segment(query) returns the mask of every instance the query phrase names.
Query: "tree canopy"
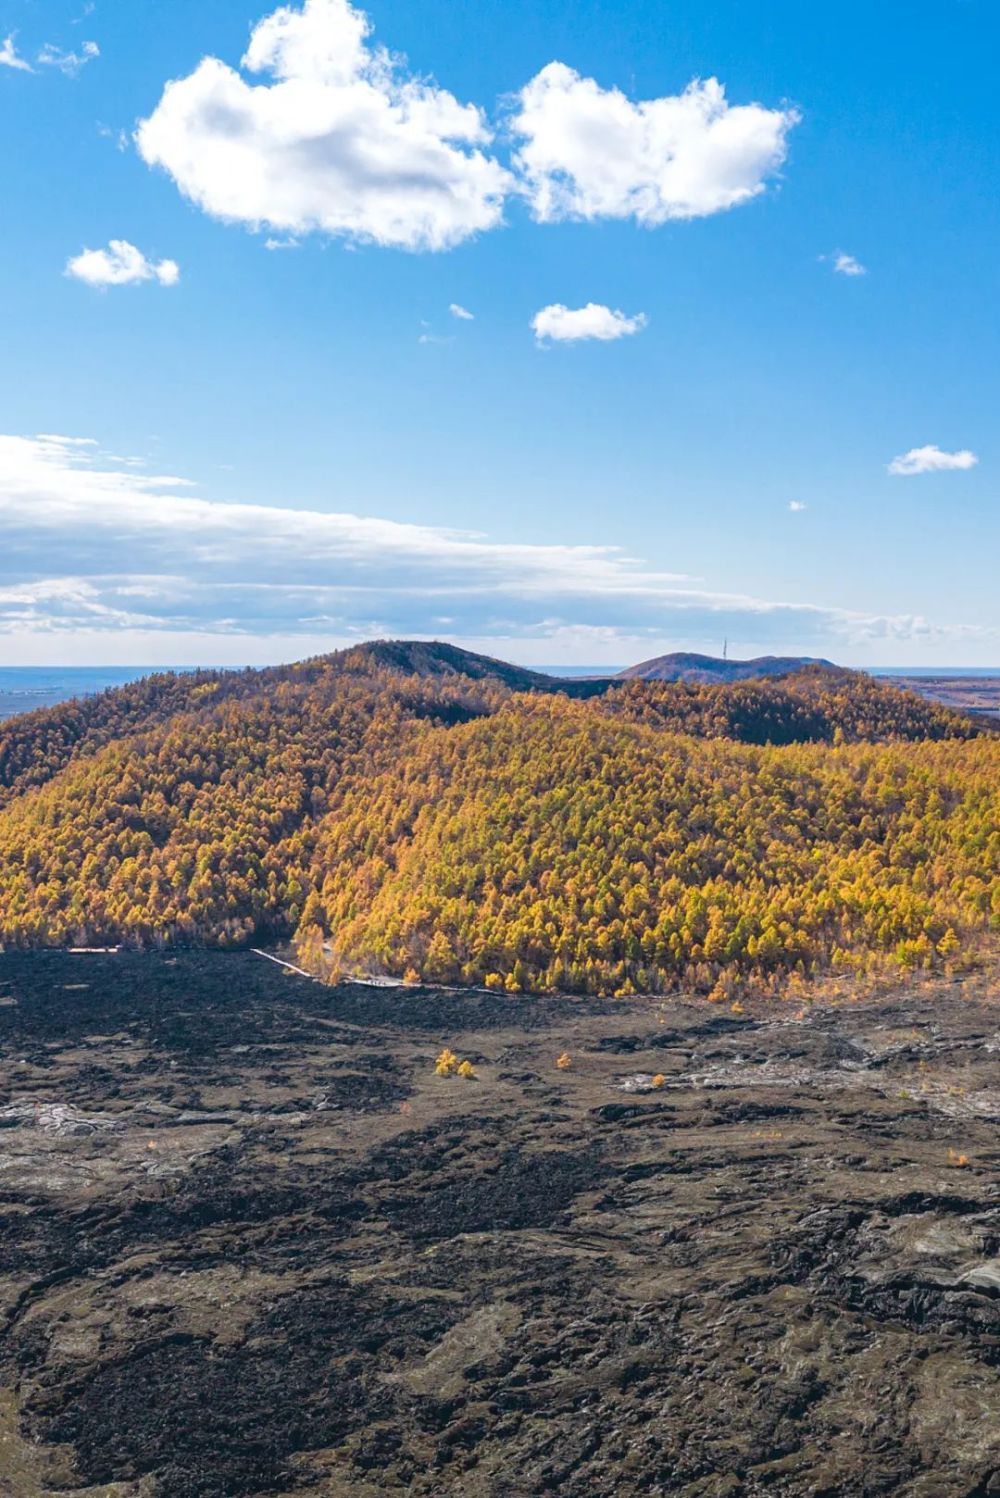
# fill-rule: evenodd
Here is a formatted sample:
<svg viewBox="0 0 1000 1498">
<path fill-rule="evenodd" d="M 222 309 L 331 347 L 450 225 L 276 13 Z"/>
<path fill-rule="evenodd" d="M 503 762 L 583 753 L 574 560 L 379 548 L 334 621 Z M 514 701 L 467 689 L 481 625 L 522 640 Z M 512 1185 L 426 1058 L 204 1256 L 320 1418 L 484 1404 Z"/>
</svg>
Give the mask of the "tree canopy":
<svg viewBox="0 0 1000 1498">
<path fill-rule="evenodd" d="M 520 989 L 607 992 L 714 986 L 731 975 L 768 976 L 880 965 L 927 966 L 970 959 L 1000 931 L 1000 738 L 981 723 L 854 673 L 809 670 L 784 678 L 712 686 L 630 680 L 576 701 L 542 678 L 530 692 L 434 658 L 422 675 L 362 649 L 273 671 L 164 675 L 79 703 L 28 715 L 0 728 L 0 940 L 13 945 L 200 943 L 225 946 L 263 938 L 294 937 L 303 962 L 321 972 L 359 969 Z"/>
</svg>

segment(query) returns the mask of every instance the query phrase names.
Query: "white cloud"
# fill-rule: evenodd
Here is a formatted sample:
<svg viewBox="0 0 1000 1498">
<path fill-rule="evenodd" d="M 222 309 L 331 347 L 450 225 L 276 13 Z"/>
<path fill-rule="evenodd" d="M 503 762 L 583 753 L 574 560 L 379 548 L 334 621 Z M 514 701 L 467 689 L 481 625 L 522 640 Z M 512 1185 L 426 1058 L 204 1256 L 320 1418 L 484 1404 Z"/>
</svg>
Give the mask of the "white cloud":
<svg viewBox="0 0 1000 1498">
<path fill-rule="evenodd" d="M 966 470 L 973 468 L 978 462 L 977 455 L 968 449 L 951 452 L 944 451 L 934 445 L 927 445 L 907 452 L 894 458 L 888 466 L 888 473 L 897 476 L 913 476 L 931 472 Z"/>
<path fill-rule="evenodd" d="M 510 127 L 521 142 L 514 160 L 536 217 L 542 221 L 633 217 L 644 226 L 714 214 L 756 197 L 785 160 L 787 134 L 799 117 L 793 109 L 767 109 L 757 104 L 730 106 L 722 85 L 714 78 L 693 81 L 682 94 L 633 103 L 619 89 L 604 89 L 560 62 L 549 63 L 521 92 Z"/>
<path fill-rule="evenodd" d="M 140 123 L 136 138 L 143 159 L 168 171 L 183 193 L 215 217 L 292 234 L 317 230 L 359 241 L 416 250 L 443 250 L 499 223 L 510 176 L 484 149 L 492 139 L 482 112 L 434 84 L 409 75 L 384 49 L 370 46 L 368 17 L 345 0 L 305 0 L 303 7 L 283 6 L 254 27 L 242 65 L 247 72 L 269 76 L 267 83 L 249 84 L 232 66 L 206 56 L 190 75 L 169 83 L 152 115 Z"/>
<path fill-rule="evenodd" d="M 834 272 L 850 277 L 860 277 L 867 274 L 867 269 L 856 257 L 845 252 L 839 251 L 832 257 Z"/>
<path fill-rule="evenodd" d="M 454 302 L 449 305 L 449 311 L 453 317 L 459 320 L 468 321 L 474 320 L 474 314 L 469 311 L 460 304 Z"/>
<path fill-rule="evenodd" d="M 100 56 L 100 50 L 98 44 L 92 41 L 85 41 L 79 53 L 64 50 L 47 43 L 42 48 L 38 54 L 37 61 L 40 65 L 54 67 L 68 76 L 75 77 L 86 64 Z"/>
<path fill-rule="evenodd" d="M 718 80 L 694 80 L 682 94 L 635 102 L 556 61 L 549 64 L 519 92 L 504 134 L 514 136 L 513 173 L 498 160 L 485 110 L 462 102 L 435 82 L 407 72 L 403 60 L 372 42 L 369 17 L 347 0 L 303 0 L 282 6 L 256 24 L 238 68 L 206 55 L 189 75 L 168 82 L 152 115 L 140 122 L 135 140 L 146 163 L 164 168 L 187 197 L 218 219 L 289 234 L 323 232 L 357 242 L 419 250 L 443 250 L 501 224 L 505 199 L 517 192 L 527 198 L 537 219 L 632 217 L 646 225 L 713 214 L 757 196 L 785 161 L 787 135 L 799 117 L 793 109 L 730 104 Z"/>
<path fill-rule="evenodd" d="M 337 511 L 214 501 L 200 497 L 181 479 L 114 465 L 92 440 L 50 435 L 36 438 L 0 437 L 0 634 L 26 639 L 116 634 L 130 659 L 156 634 L 296 640 L 295 654 L 308 654 L 309 643 L 377 635 L 434 635 L 446 617 L 450 636 L 470 640 L 559 642 L 572 632 L 609 641 L 667 635 L 681 643 L 733 637 L 836 655 L 849 641 L 932 641 L 942 635 L 919 616 L 886 616 L 715 591 L 604 545 L 539 545 Z"/>
<path fill-rule="evenodd" d="M 800 513 L 806 511 L 808 507 L 806 503 L 798 500 L 790 500 L 788 507 L 789 511 L 793 513 Z"/>
<path fill-rule="evenodd" d="M 300 241 L 294 236 L 287 236 L 283 237 L 270 237 L 265 240 L 265 249 L 272 252 L 298 249 L 300 246 Z"/>
<path fill-rule="evenodd" d="M 118 286 L 153 281 L 167 287 L 176 285 L 180 278 L 180 269 L 175 261 L 167 259 L 156 262 L 148 260 L 142 252 L 125 240 L 111 240 L 108 249 L 93 250 L 87 249 L 68 261 L 65 273 L 92 286 L 99 287 Z"/>
<path fill-rule="evenodd" d="M 120 152 L 124 153 L 129 148 L 129 134 L 121 127 L 115 128 L 99 122 L 97 127 L 98 133 L 102 138 L 112 141 Z"/>
<path fill-rule="evenodd" d="M 0 46 L 0 66 L 5 66 L 15 70 L 29 72 L 33 71 L 29 63 L 17 53 L 14 44 L 14 34 L 9 34 Z"/>
<path fill-rule="evenodd" d="M 589 303 L 584 307 L 571 309 L 562 304 L 552 304 L 541 309 L 532 320 L 531 326 L 539 342 L 553 341 L 562 342 L 586 340 L 590 339 L 608 341 L 635 334 L 647 325 L 647 318 L 643 312 L 630 316 L 601 304 Z"/>
</svg>

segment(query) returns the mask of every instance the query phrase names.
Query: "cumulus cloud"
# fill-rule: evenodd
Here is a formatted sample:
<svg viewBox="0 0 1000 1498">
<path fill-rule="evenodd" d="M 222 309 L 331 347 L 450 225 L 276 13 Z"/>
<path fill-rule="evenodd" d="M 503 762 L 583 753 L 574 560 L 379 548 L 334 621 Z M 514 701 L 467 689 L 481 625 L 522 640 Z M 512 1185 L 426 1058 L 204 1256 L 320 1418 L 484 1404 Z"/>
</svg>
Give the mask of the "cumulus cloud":
<svg viewBox="0 0 1000 1498">
<path fill-rule="evenodd" d="M 86 64 L 100 56 L 100 50 L 97 42 L 87 41 L 82 44 L 81 52 L 67 51 L 48 43 L 43 46 L 38 55 L 37 60 L 40 65 L 54 67 L 68 76 L 75 77 Z"/>
<path fill-rule="evenodd" d="M 33 71 L 29 63 L 17 53 L 14 43 L 14 34 L 8 34 L 0 47 L 0 65 L 19 71 L 29 72 Z"/>
<path fill-rule="evenodd" d="M 566 219 L 630 218 L 649 226 L 714 214 L 756 197 L 785 160 L 787 135 L 798 117 L 794 110 L 730 105 L 718 79 L 694 80 L 683 93 L 634 103 L 618 89 L 608 89 L 555 61 L 544 68 L 520 93 L 510 127 L 520 142 L 514 161 L 536 218 L 544 222 Z"/>
<path fill-rule="evenodd" d="M 584 307 L 571 309 L 562 304 L 551 304 L 539 310 L 532 320 L 531 326 L 539 342 L 566 342 L 586 340 L 610 341 L 635 334 L 647 325 L 647 319 L 643 312 L 630 316 L 601 304 L 589 303 Z"/>
<path fill-rule="evenodd" d="M 800 513 L 806 511 L 808 507 L 805 502 L 793 499 L 789 503 L 788 508 L 791 513 Z"/>
<path fill-rule="evenodd" d="M 474 320 L 474 314 L 458 303 L 452 302 L 448 308 L 452 316 L 458 320 L 469 321 Z"/>
<path fill-rule="evenodd" d="M 86 249 L 68 261 L 65 273 L 92 286 L 103 287 L 127 285 L 153 281 L 167 287 L 176 285 L 180 278 L 180 269 L 175 261 L 167 259 L 156 262 L 148 260 L 144 254 L 126 240 L 111 240 L 108 248 L 97 250 Z"/>
<path fill-rule="evenodd" d="M 894 458 L 888 466 L 888 472 L 895 476 L 913 476 L 931 472 L 966 470 L 973 468 L 978 462 L 978 455 L 967 449 L 950 452 L 944 451 L 935 445 L 926 445 L 909 451 Z"/>
<path fill-rule="evenodd" d="M 241 67 L 267 81 L 249 84 L 233 67 L 206 56 L 191 74 L 168 84 L 154 112 L 138 126 L 137 144 L 144 161 L 168 171 L 184 194 L 217 218 L 292 234 L 318 230 L 353 240 L 416 250 L 443 250 L 499 223 L 510 176 L 485 149 L 493 138 L 481 110 L 434 84 L 409 75 L 383 48 L 371 46 L 369 19 L 346 0 L 305 0 L 303 7 L 282 6 L 253 30 Z"/>
<path fill-rule="evenodd" d="M 867 269 L 855 256 L 838 250 L 832 258 L 834 272 L 850 277 L 860 277 L 867 274 Z"/>
<path fill-rule="evenodd" d="M 716 213 L 757 196 L 785 160 L 787 135 L 798 117 L 794 110 L 730 104 L 718 80 L 694 80 L 682 94 L 635 102 L 553 61 L 517 94 L 503 133 L 514 140 L 512 171 L 499 160 L 485 110 L 406 70 L 404 61 L 372 41 L 369 17 L 347 0 L 303 0 L 280 7 L 257 24 L 238 67 L 209 55 L 189 74 L 168 83 L 152 115 L 140 122 L 136 138 L 141 157 L 168 172 L 184 195 L 216 218 L 288 234 L 323 232 L 353 241 L 416 250 L 444 250 L 501 223 L 505 200 L 516 192 L 527 198 L 536 219 L 631 217 L 646 225 Z"/>
<path fill-rule="evenodd" d="M 0 634 L 35 638 L 83 631 L 89 641 L 114 631 L 130 651 L 158 636 L 295 639 L 295 653 L 308 654 L 309 643 L 373 635 L 438 634 L 445 619 L 452 637 L 482 641 L 560 641 L 574 634 L 607 640 L 664 637 L 693 642 L 729 636 L 782 646 L 822 646 L 831 655 L 852 640 L 926 640 L 935 637 L 931 625 L 916 616 L 888 616 L 789 603 L 712 590 L 604 545 L 537 545 L 339 511 L 210 501 L 179 478 L 114 465 L 92 440 L 51 434 L 37 438 L 0 437 Z"/>
</svg>

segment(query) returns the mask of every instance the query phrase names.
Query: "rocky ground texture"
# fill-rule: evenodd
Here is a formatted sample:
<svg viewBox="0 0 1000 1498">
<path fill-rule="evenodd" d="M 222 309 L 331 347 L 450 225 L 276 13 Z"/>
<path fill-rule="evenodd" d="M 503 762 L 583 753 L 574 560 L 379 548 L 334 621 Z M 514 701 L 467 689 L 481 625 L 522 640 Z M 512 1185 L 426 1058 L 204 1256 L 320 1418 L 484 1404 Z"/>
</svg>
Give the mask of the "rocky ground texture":
<svg viewBox="0 0 1000 1498">
<path fill-rule="evenodd" d="M 742 1016 L 695 1000 L 586 1002 L 349 986 L 328 990 L 254 955 L 7 955 L 0 958 L 0 1493 L 5 1498 L 242 1498 L 309 1495 L 518 1498 L 522 1495 L 909 1495 L 913 1498 L 975 1498 L 1000 1491 L 1000 1004 L 987 982 L 939 983 L 876 1001 L 788 1004 Z M 475 1080 L 434 1074 L 443 1046 L 474 1063 Z"/>
</svg>

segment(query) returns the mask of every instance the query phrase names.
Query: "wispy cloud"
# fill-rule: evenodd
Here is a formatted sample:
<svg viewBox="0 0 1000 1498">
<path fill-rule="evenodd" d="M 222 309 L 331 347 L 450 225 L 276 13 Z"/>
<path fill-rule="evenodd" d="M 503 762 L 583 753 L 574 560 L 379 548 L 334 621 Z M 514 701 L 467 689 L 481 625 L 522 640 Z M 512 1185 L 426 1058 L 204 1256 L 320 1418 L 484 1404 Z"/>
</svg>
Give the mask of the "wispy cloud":
<svg viewBox="0 0 1000 1498">
<path fill-rule="evenodd" d="M 213 501 L 200 497 L 180 478 L 113 464 L 91 440 L 51 435 L 36 438 L 0 437 L 0 520 L 6 544 L 0 554 L 0 632 L 161 631 L 327 639 L 377 633 L 433 635 L 447 617 L 450 635 L 466 639 L 559 641 L 572 631 L 603 631 L 605 638 L 653 636 L 696 641 L 723 635 L 783 645 L 820 646 L 833 655 L 851 640 L 930 640 L 938 633 L 924 619 L 797 604 L 712 589 L 608 546 L 511 543 L 476 534 L 338 511 Z"/>
<path fill-rule="evenodd" d="M 647 325 L 647 316 L 643 313 L 630 316 L 601 304 L 589 303 L 584 307 L 571 309 L 562 304 L 552 304 L 541 309 L 532 320 L 531 326 L 539 342 L 572 342 L 584 340 L 611 341 L 637 333 Z"/>
<path fill-rule="evenodd" d="M 125 129 L 112 127 L 100 122 L 97 127 L 98 133 L 102 138 L 112 141 L 120 152 L 124 153 L 129 147 L 129 136 Z"/>
<path fill-rule="evenodd" d="M 464 321 L 470 321 L 474 320 L 474 314 L 458 303 L 452 302 L 449 306 L 449 312 L 456 319 Z"/>
<path fill-rule="evenodd" d="M 12 69 L 29 73 L 33 71 L 29 63 L 17 52 L 14 44 L 15 40 L 15 34 L 8 34 L 0 47 L 0 66 L 5 66 Z"/>
<path fill-rule="evenodd" d="M 48 43 L 43 46 L 37 56 L 37 61 L 41 66 L 53 67 L 71 77 L 77 76 L 84 66 L 100 56 L 100 48 L 95 41 L 85 41 L 82 45 L 80 52 L 65 50 Z"/>
<path fill-rule="evenodd" d="M 805 502 L 792 499 L 788 505 L 788 510 L 793 513 L 801 513 L 806 511 L 808 507 Z"/>
<path fill-rule="evenodd" d="M 934 472 L 969 470 L 978 464 L 978 455 L 967 449 L 950 452 L 944 451 L 935 445 L 926 445 L 909 451 L 894 458 L 888 465 L 888 472 L 895 476 L 913 476 Z"/>
<path fill-rule="evenodd" d="M 175 286 L 180 278 L 180 268 L 175 261 L 167 259 L 153 262 L 127 240 L 111 240 L 108 248 L 97 250 L 86 249 L 68 261 L 65 270 L 67 275 L 95 287 L 122 286 L 154 281 L 165 287 Z"/>
</svg>

